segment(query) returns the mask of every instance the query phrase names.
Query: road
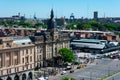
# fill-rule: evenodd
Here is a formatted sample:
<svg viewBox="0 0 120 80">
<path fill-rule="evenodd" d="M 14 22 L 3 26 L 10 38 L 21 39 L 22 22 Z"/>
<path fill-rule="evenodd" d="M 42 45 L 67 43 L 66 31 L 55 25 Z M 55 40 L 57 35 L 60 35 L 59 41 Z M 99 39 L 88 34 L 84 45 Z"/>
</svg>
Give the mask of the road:
<svg viewBox="0 0 120 80">
<path fill-rule="evenodd" d="M 110 77 L 109 76 L 107 80 L 120 80 L 120 72 L 119 72 L 114 75 Z"/>
<path fill-rule="evenodd" d="M 107 76 L 113 73 L 114 72 L 118 71 L 119 69 L 120 71 L 120 60 L 105 59 L 98 59 L 94 62 L 98 64 L 89 64 L 86 68 L 82 69 L 78 69 L 74 71 L 76 72 L 72 73 L 68 73 L 70 72 L 66 73 L 68 74 L 55 76 L 53 77 L 54 79 L 52 80 L 61 80 L 63 76 L 64 77 L 72 77 L 76 79 L 77 80 L 83 80 L 81 79 L 88 80 L 97 80 L 101 78 L 102 77 Z M 109 79 L 107 80 L 112 80 L 113 77 L 112 77 Z M 117 76 L 116 74 L 116 78 L 119 76 L 120 75 Z M 116 79 L 114 79 L 116 80 L 118 79 Z M 120 77 L 119 78 L 120 80 Z"/>
</svg>

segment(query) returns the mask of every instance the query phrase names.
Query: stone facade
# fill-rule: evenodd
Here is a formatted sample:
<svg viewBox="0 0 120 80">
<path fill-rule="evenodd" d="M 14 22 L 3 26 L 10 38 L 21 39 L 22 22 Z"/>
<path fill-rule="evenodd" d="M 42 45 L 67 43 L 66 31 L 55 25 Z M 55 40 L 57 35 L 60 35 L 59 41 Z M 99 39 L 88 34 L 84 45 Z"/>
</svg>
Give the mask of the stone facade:
<svg viewBox="0 0 120 80">
<path fill-rule="evenodd" d="M 30 42 L 26 43 L 28 42 L 24 42 L 20 44 L 18 43 L 22 40 L 28 39 L 30 38 L 22 38 L 18 39 L 17 37 L 17 40 L 13 40 L 15 39 L 11 37 L 4 37 L 0 38 L 1 43 L 0 46 L 0 75 L 3 80 L 7 80 L 7 78 L 11 78 L 13 80 L 13 79 L 16 80 L 24 80 L 21 78 L 25 76 L 23 75 L 25 74 L 25 75 L 27 79 L 29 76 L 28 77 L 30 71 L 31 76 L 32 74 L 33 76 L 32 72 L 34 68 L 34 53 L 35 55 L 34 51 L 35 53 L 34 46 L 35 48 L 34 44 L 33 44 Z M 16 75 L 17 76 L 19 76 L 15 78 L 17 79 L 14 79 Z M 28 74 L 26 74 L 25 73 L 28 73 Z"/>
<path fill-rule="evenodd" d="M 58 51 L 62 48 L 68 48 L 69 50 L 69 44 L 70 38 L 69 40 L 69 35 L 68 33 L 60 32 L 56 29 L 55 24 L 56 24 L 54 19 L 53 21 L 54 16 L 53 13 L 53 9 L 51 12 L 51 17 L 48 26 L 50 26 L 48 29 L 47 31 L 41 32 L 40 30 L 36 30 L 35 34 L 32 36 L 26 37 L 28 36 L 21 36 L 15 37 L 17 36 L 11 37 L 1 37 L 0 40 L 0 79 L 5 80 L 33 80 L 34 76 L 34 70 L 36 67 L 40 69 L 41 68 L 47 67 L 50 66 L 50 61 L 48 60 L 54 60 L 52 59 L 58 56 L 59 56 Z M 49 25 L 53 25 L 51 26 Z M 51 63 L 53 63 L 52 61 Z"/>
</svg>

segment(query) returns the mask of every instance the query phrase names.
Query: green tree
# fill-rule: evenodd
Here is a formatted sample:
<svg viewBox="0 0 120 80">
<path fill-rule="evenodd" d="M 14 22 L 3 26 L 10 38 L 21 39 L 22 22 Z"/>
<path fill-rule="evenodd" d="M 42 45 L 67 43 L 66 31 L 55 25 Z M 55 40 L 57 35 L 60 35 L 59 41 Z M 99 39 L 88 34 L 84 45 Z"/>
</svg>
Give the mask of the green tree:
<svg viewBox="0 0 120 80">
<path fill-rule="evenodd" d="M 37 28 L 38 27 L 47 28 L 47 24 L 46 26 L 45 24 L 41 22 L 38 22 L 34 24 L 34 27 Z"/>
<path fill-rule="evenodd" d="M 69 80 L 69 78 L 67 77 L 65 77 L 60 80 Z"/>
<path fill-rule="evenodd" d="M 68 29 L 77 29 L 77 26 L 78 22 L 71 22 L 73 23 L 69 23 L 66 27 Z"/>
<path fill-rule="evenodd" d="M 28 22 L 24 22 L 22 21 L 18 24 L 21 26 L 26 27 L 30 27 L 28 28 L 32 27 L 32 23 Z"/>
<path fill-rule="evenodd" d="M 85 22 L 82 22 L 77 24 L 77 29 L 82 30 L 83 30 L 85 25 L 84 26 Z"/>
<path fill-rule="evenodd" d="M 61 55 L 65 63 L 66 62 L 74 62 L 75 58 L 73 52 L 70 50 L 66 48 L 61 48 L 63 49 L 60 49 L 58 53 Z"/>
<path fill-rule="evenodd" d="M 98 29 L 102 26 L 101 25 L 100 23 L 93 20 L 88 23 L 92 26 L 93 26 L 93 30 L 100 30 Z"/>
<path fill-rule="evenodd" d="M 75 80 L 77 79 L 73 78 L 64 77 L 60 80 Z"/>
<path fill-rule="evenodd" d="M 86 30 L 94 28 L 90 25 L 91 24 L 86 23 L 85 25 L 84 23 L 84 29 Z"/>
<path fill-rule="evenodd" d="M 113 31 L 117 29 L 117 27 L 115 25 L 106 23 L 107 24 L 104 24 L 102 25 L 110 31 Z"/>
</svg>

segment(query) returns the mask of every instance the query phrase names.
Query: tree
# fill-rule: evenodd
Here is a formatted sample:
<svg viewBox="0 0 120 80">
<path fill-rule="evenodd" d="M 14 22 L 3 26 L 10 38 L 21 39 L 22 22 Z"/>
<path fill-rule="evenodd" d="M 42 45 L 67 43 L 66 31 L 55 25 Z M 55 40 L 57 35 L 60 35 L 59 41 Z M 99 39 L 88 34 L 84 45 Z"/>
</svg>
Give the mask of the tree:
<svg viewBox="0 0 120 80">
<path fill-rule="evenodd" d="M 85 22 L 82 22 L 77 24 L 77 29 L 82 30 L 84 29 L 84 26 Z"/>
<path fill-rule="evenodd" d="M 65 77 L 60 80 L 69 80 L 69 78 L 67 77 Z"/>
<path fill-rule="evenodd" d="M 90 24 L 86 23 L 85 25 L 84 23 L 84 29 L 87 30 L 92 29 L 92 26 Z"/>
<path fill-rule="evenodd" d="M 66 48 L 61 48 L 63 49 L 60 49 L 58 53 L 61 55 L 65 63 L 66 62 L 74 62 L 75 58 L 74 59 L 74 55 L 72 51 Z"/>
<path fill-rule="evenodd" d="M 75 78 L 71 78 L 65 77 L 60 80 L 77 80 Z"/>
<path fill-rule="evenodd" d="M 93 20 L 88 23 L 92 26 L 93 26 L 93 30 L 100 30 L 98 29 L 102 26 L 101 25 L 100 23 Z"/>
<path fill-rule="evenodd" d="M 79 22 L 71 22 L 73 23 L 69 23 L 66 27 L 68 29 L 77 29 L 77 27 L 78 23 L 81 23 Z"/>
<path fill-rule="evenodd" d="M 106 23 L 107 24 L 102 25 L 110 31 L 113 31 L 117 29 L 118 28 L 114 25 Z"/>
</svg>

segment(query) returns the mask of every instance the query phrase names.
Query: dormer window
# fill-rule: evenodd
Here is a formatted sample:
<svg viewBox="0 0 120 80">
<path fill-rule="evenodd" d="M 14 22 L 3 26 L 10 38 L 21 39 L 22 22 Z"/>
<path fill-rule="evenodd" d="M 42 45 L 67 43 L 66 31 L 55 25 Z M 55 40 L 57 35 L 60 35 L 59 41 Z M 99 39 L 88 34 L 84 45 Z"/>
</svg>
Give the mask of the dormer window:
<svg viewBox="0 0 120 80">
<path fill-rule="evenodd" d="M 10 43 L 6 43 L 6 45 L 7 47 L 11 47 Z"/>
<path fill-rule="evenodd" d="M 28 42 L 28 44 L 31 44 L 31 42 Z"/>
<path fill-rule="evenodd" d="M 22 45 L 25 45 L 25 43 L 22 43 Z"/>
</svg>

